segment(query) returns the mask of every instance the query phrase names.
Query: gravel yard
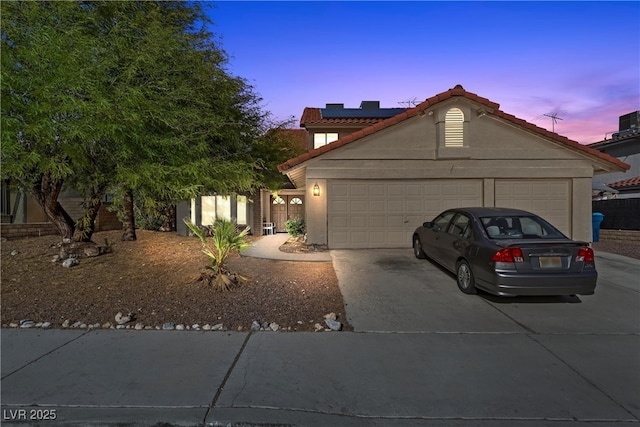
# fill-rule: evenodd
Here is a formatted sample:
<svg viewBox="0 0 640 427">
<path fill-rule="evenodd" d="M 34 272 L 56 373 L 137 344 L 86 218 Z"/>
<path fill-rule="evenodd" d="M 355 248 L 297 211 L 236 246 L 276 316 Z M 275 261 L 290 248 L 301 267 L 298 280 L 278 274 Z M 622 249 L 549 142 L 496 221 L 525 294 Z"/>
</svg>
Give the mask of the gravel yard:
<svg viewBox="0 0 640 427">
<path fill-rule="evenodd" d="M 343 300 L 331 262 L 301 262 L 279 261 L 233 256 L 228 263 L 228 269 L 249 278 L 228 293 L 216 292 L 197 280 L 209 259 L 201 252 L 200 240 L 170 233 L 139 230 L 137 242 L 120 242 L 121 231 L 100 232 L 94 235 L 93 241 L 102 245 L 106 238 L 112 244 L 113 252 L 90 258 L 82 258 L 77 266 L 65 268 L 51 260 L 60 252 L 58 236 L 19 239 L 2 243 L 2 326 L 28 319 L 34 322 L 51 322 L 53 327 L 60 327 L 65 321 L 89 324 L 115 324 L 114 316 L 119 312 L 136 315 L 129 325 L 160 326 L 167 322 L 186 325 L 223 324 L 226 329 L 250 328 L 253 321 L 275 323 L 282 329 L 294 331 L 312 331 L 316 323 L 324 325 L 324 315 L 333 312 L 346 330 L 350 328 L 346 320 Z"/>
</svg>

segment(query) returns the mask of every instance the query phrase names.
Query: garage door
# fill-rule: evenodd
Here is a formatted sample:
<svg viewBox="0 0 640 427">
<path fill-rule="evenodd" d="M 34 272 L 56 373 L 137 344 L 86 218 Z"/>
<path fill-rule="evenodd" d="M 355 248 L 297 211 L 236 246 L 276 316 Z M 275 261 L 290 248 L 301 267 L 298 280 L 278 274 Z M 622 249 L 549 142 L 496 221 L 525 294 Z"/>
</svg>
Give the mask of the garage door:
<svg viewBox="0 0 640 427">
<path fill-rule="evenodd" d="M 541 216 L 567 235 L 571 236 L 570 206 L 571 198 L 571 186 L 569 180 L 495 180 L 495 205 L 499 207 L 508 207 L 526 210 Z"/>
<path fill-rule="evenodd" d="M 329 180 L 328 185 L 328 242 L 330 248 L 379 248 L 410 247 L 412 234 L 416 227 L 425 221 L 433 219 L 440 212 L 449 208 L 465 206 L 482 206 L 482 180 L 427 180 L 415 181 Z"/>
</svg>

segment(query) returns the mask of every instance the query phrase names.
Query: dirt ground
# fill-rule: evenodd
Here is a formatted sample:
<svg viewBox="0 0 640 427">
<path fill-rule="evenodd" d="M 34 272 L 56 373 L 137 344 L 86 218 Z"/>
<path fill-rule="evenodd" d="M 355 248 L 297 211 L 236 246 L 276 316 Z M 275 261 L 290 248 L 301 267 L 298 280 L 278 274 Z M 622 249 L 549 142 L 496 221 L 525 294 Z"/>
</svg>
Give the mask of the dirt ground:
<svg viewBox="0 0 640 427">
<path fill-rule="evenodd" d="M 249 329 L 253 321 L 277 323 L 281 329 L 296 331 L 312 331 L 316 322 L 324 325 L 324 315 L 333 312 L 349 330 L 336 275 L 330 262 L 300 262 L 280 261 L 234 256 L 228 261 L 228 269 L 250 279 L 226 293 L 216 292 L 197 280 L 209 259 L 202 253 L 199 240 L 168 233 L 137 230 L 138 241 L 122 243 L 120 231 L 95 233 L 93 241 L 102 246 L 107 238 L 114 252 L 90 258 L 81 258 L 79 265 L 67 269 L 51 260 L 60 252 L 58 236 L 19 239 L 3 242 L 1 250 L 1 319 L 3 327 L 27 319 L 37 322 L 52 322 L 54 327 L 60 327 L 65 320 L 90 324 L 114 323 L 117 312 L 136 314 L 130 325 L 161 326 L 166 322 L 187 325 L 223 324 L 227 330 Z M 304 251 L 304 245 L 293 241 L 282 248 L 289 252 Z"/>
</svg>

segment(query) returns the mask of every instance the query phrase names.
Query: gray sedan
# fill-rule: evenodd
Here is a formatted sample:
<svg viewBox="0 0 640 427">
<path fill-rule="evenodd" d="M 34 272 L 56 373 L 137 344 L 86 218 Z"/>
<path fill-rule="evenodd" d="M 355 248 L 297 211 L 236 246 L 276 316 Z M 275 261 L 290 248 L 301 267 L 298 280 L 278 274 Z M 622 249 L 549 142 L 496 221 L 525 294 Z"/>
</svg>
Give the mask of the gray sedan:
<svg viewBox="0 0 640 427">
<path fill-rule="evenodd" d="M 586 242 L 573 241 L 543 219 L 532 213 L 516 209 L 480 208 L 462 208 L 447 210 L 415 230 L 413 237 L 413 250 L 417 258 L 428 257 L 456 275 L 458 287 L 464 293 L 475 294 L 478 288 L 498 296 L 531 295 L 589 295 L 595 292 L 597 276 L 593 251 Z"/>
</svg>

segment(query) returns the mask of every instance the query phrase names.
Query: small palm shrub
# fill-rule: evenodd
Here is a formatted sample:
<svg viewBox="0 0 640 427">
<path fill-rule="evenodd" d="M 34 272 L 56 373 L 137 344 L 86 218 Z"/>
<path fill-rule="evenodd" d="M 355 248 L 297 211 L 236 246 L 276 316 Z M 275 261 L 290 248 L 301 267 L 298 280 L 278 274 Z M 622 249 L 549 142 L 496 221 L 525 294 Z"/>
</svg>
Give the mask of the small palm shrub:
<svg viewBox="0 0 640 427">
<path fill-rule="evenodd" d="M 226 270 L 225 266 L 225 262 L 232 253 L 240 252 L 249 247 L 249 243 L 246 239 L 249 229 L 248 227 L 241 231 L 237 230 L 236 226 L 233 222 L 226 220 L 216 220 L 210 228 L 211 236 L 207 236 L 203 230 L 188 220 L 184 221 L 188 227 L 201 241 L 204 253 L 209 257 L 210 265 L 207 266 L 208 272 L 202 275 L 201 280 L 205 281 L 217 291 L 227 291 L 231 289 L 231 286 L 244 278 L 240 275 L 234 274 Z"/>
<path fill-rule="evenodd" d="M 298 218 L 292 220 L 287 220 L 285 223 L 285 228 L 290 235 L 295 236 L 304 235 L 306 232 L 306 225 L 304 219 Z"/>
</svg>

